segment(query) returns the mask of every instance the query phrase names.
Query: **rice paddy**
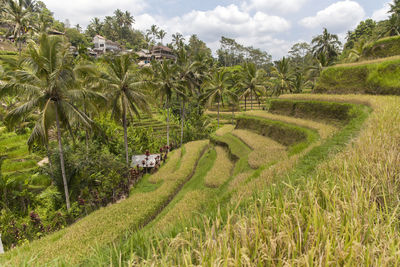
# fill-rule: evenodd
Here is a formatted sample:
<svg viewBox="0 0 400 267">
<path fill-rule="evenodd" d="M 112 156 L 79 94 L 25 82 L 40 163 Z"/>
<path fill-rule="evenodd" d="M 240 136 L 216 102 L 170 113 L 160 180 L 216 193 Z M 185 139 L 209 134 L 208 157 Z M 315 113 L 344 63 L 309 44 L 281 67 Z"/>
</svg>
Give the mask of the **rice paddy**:
<svg viewBox="0 0 400 267">
<path fill-rule="evenodd" d="M 49 259 L 59 259 L 65 265 L 83 264 L 87 266 L 111 265 L 130 266 L 186 266 L 201 265 L 214 266 L 223 263 L 232 266 L 278 266 L 284 263 L 288 265 L 380 265 L 393 266 L 400 262 L 398 251 L 400 236 L 397 232 L 399 212 L 398 207 L 400 164 L 398 149 L 400 145 L 400 98 L 388 97 L 349 95 L 291 95 L 281 97 L 287 99 L 352 103 L 366 105 L 372 108 L 357 106 L 354 116 L 340 126 L 313 120 L 273 114 L 259 110 L 248 111 L 240 116 L 249 120 L 239 128 L 229 125 L 221 127 L 211 140 L 215 147 L 210 147 L 208 141 L 193 142 L 170 154 L 167 163 L 157 173 L 140 181 L 157 185 L 152 191 L 140 192 L 140 183 L 127 200 L 95 212 L 67 229 L 6 254 L 9 265 L 25 263 L 32 258 L 35 264 L 50 263 Z M 307 132 L 305 146 L 294 153 L 288 153 L 288 147 L 274 139 L 262 135 L 252 129 L 244 128 L 252 123 L 262 123 L 264 119 L 311 130 Z M 89 250 L 89 244 L 104 244 L 93 250 Z M 129 237 L 122 237 L 129 227 Z M 313 132 L 321 138 L 309 137 Z M 113 225 L 111 231 L 103 225 Z"/>
<path fill-rule="evenodd" d="M 217 156 L 213 168 L 208 172 L 206 177 L 205 178 L 205 185 L 208 187 L 214 188 L 219 187 L 225 183 L 229 178 L 231 175 L 234 165 L 230 159 L 229 156 L 228 152 L 223 147 L 217 146 L 215 148 Z"/>
<path fill-rule="evenodd" d="M 257 134 L 247 130 L 243 130 L 239 130 L 235 130 L 231 133 L 240 139 L 250 147 L 254 150 L 249 154 L 248 161 L 251 168 L 256 169 L 268 164 L 282 160 L 286 156 L 286 152 L 287 148 L 284 146 L 271 139 Z"/>
</svg>

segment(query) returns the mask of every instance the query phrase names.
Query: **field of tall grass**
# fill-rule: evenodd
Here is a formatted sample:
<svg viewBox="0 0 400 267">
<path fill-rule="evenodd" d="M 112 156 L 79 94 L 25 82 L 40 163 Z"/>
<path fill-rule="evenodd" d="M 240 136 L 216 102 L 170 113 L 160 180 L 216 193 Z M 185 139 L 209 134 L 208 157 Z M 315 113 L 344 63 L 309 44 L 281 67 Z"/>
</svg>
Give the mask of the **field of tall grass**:
<svg viewBox="0 0 400 267">
<path fill-rule="evenodd" d="M 234 165 L 232 161 L 230 160 L 228 152 L 222 147 L 218 146 L 215 147 L 217 156 L 213 168 L 208 172 L 206 177 L 205 178 L 205 185 L 208 187 L 214 188 L 219 187 L 225 183 L 230 177 L 233 170 Z"/>
<path fill-rule="evenodd" d="M 212 143 L 222 146 L 210 147 L 207 140 L 186 144 L 183 151 L 178 150 L 170 154 L 168 163 L 161 168 L 157 176 L 144 178 L 141 182 L 146 191 L 141 193 L 141 185 L 134 189 L 129 199 L 99 211 L 101 215 L 89 219 L 96 231 L 91 229 L 88 222 L 84 223 L 87 230 L 75 231 L 70 240 L 64 237 L 66 230 L 10 252 L 0 258 L 0 262 L 12 265 L 28 262 L 35 254 L 39 258 L 32 261 L 36 265 L 56 259 L 55 250 L 64 260 L 58 262 L 68 267 L 78 263 L 84 266 L 221 266 L 267 266 L 328 265 L 351 266 L 358 265 L 395 266 L 400 263 L 399 205 L 400 187 L 400 98 L 394 96 L 338 95 L 287 95 L 280 97 L 296 103 L 301 99 L 310 103 L 321 102 L 352 103 L 351 116 L 338 126 L 307 119 L 271 114 L 261 111 L 242 114 L 239 119 L 248 119 L 242 126 L 272 120 L 291 125 L 305 133 L 304 147 L 271 164 L 260 163 L 252 169 L 249 164 L 253 152 L 264 153 L 275 146 L 281 152 L 287 149 L 280 144 L 256 133 L 259 126 L 253 126 L 253 130 L 225 128 L 212 137 Z M 126 220 L 135 217 L 140 217 L 147 208 L 157 212 L 147 216 L 149 224 L 130 224 L 128 232 Z M 110 237 L 110 228 L 103 228 L 104 224 L 112 225 L 111 231 L 115 235 L 109 241 L 86 239 L 86 232 Z M 207 188 L 207 180 L 217 176 L 229 176 L 216 187 Z M 272 149 L 265 155 L 265 160 L 279 153 Z M 123 214 L 115 208 L 123 203 Z M 117 220 L 114 224 L 108 222 L 112 218 Z M 77 230 L 78 223 L 69 228 Z"/>
<path fill-rule="evenodd" d="M 352 64 L 345 64 L 329 67 L 323 70 L 315 88 L 315 92 L 322 93 L 329 93 L 342 94 L 351 93 L 387 95 L 400 95 L 400 84 L 397 78 L 399 76 L 400 70 L 399 64 L 400 60 L 398 56 L 389 58 Z"/>
<path fill-rule="evenodd" d="M 107 264 L 116 263 L 116 255 L 122 255 L 122 265 L 165 266 L 220 265 L 233 266 L 330 265 L 381 264 L 391 265 L 396 264 L 397 226 L 394 222 L 398 212 L 394 201 L 391 202 L 391 212 L 386 213 L 388 193 L 382 194 L 382 189 L 389 187 L 369 183 L 370 179 L 360 183 L 355 183 L 366 178 L 360 171 L 363 165 L 369 164 L 366 174 L 370 173 L 381 182 L 384 177 L 398 177 L 400 169 L 395 151 L 399 144 L 400 127 L 396 126 L 400 116 L 389 111 L 395 107 L 400 112 L 400 101 L 395 97 L 370 97 L 362 99 L 375 109 L 368 119 L 369 108 L 360 109 L 358 114 L 345 126 L 326 140 L 320 139 L 298 154 L 259 172 L 244 172 L 231 181 L 229 188 L 233 190 L 229 204 L 212 207 L 204 212 L 203 218 L 187 219 L 186 227 L 177 227 L 170 232 L 141 236 L 140 243 L 130 251 L 119 247 L 108 258 Z M 381 151 L 375 157 L 382 157 L 379 162 L 389 159 L 389 169 L 385 169 L 384 165 L 372 172 L 376 163 L 362 161 L 356 164 L 358 158 L 368 160 L 369 154 L 357 155 L 368 147 L 368 153 Z M 370 136 L 376 133 L 382 139 L 377 146 L 371 142 Z M 371 194 L 371 188 L 376 188 L 377 203 L 366 197 Z M 387 233 L 396 235 L 395 242 L 387 236 L 380 240 L 380 236 Z M 386 155 L 385 142 L 393 146 L 390 155 Z M 321 100 L 335 101 L 334 96 L 319 96 Z M 338 100 L 344 99 L 353 102 L 353 96 L 345 97 L 341 96 Z M 235 179 L 243 181 L 235 186 Z M 386 103 L 386 108 L 375 108 Z M 97 265 L 105 261 L 94 261 Z M 385 220 L 379 221 L 385 213 Z M 397 135 L 391 136 L 393 130 Z"/>
<path fill-rule="evenodd" d="M 248 161 L 251 168 L 256 169 L 268 164 L 272 164 L 273 162 L 277 162 L 283 159 L 286 155 L 286 147 L 269 138 L 262 136 L 247 130 L 242 130 L 238 129 L 233 131 L 233 135 L 234 135 L 240 139 L 250 147 L 254 150 L 249 154 Z"/>
</svg>

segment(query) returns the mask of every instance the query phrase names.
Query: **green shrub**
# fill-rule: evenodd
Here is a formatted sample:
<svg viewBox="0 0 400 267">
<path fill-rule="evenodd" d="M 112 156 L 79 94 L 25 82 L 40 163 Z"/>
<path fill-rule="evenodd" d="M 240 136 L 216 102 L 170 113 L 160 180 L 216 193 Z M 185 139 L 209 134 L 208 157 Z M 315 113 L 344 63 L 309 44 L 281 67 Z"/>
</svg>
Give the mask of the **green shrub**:
<svg viewBox="0 0 400 267">
<path fill-rule="evenodd" d="M 289 146 L 307 139 L 307 132 L 299 127 L 286 124 L 276 121 L 269 120 L 256 117 L 243 116 L 239 117 L 238 116 L 236 129 L 245 129 L 253 131 L 261 135 L 266 136 L 272 139 L 285 146 Z"/>
<path fill-rule="evenodd" d="M 388 95 L 400 95 L 400 81 L 398 78 L 400 75 L 400 59 L 395 58 L 393 59 L 363 64 L 354 64 L 340 65 L 328 68 L 322 71 L 316 85 L 315 92 L 320 93 L 336 93 L 340 94 L 353 93 L 367 94 Z"/>
<path fill-rule="evenodd" d="M 377 58 L 389 57 L 391 56 L 400 55 L 400 36 L 391 36 L 393 37 L 388 37 L 380 39 L 364 47 L 362 54 L 362 58 L 370 59 Z"/>
<path fill-rule="evenodd" d="M 309 101 L 285 99 L 274 99 L 270 101 L 270 105 L 269 112 L 276 114 L 284 115 L 294 117 L 314 120 L 338 124 L 345 123 L 351 119 L 352 115 L 353 114 L 349 111 L 353 108 L 351 104 L 319 101 Z"/>
</svg>

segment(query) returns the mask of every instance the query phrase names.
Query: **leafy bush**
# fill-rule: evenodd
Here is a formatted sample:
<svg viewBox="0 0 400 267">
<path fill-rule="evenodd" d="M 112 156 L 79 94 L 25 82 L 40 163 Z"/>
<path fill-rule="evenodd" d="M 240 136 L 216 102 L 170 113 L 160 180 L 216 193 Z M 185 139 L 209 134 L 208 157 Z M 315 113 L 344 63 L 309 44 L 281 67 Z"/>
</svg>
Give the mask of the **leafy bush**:
<svg viewBox="0 0 400 267">
<path fill-rule="evenodd" d="M 398 78 L 400 74 L 400 59 L 396 58 L 380 61 L 362 64 L 354 64 L 340 65 L 327 68 L 321 72 L 321 75 L 317 82 L 315 92 L 320 93 L 333 93 L 342 94 L 349 93 L 393 95 L 400 95 L 400 81 Z"/>
<path fill-rule="evenodd" d="M 337 124 L 341 124 L 345 123 L 350 120 L 352 116 L 350 110 L 354 107 L 350 104 L 341 103 L 337 103 L 318 101 L 304 101 L 300 100 L 280 99 L 274 99 L 269 101 L 270 103 L 269 112 L 276 114 L 284 115 L 299 118 L 309 119 L 313 120 L 320 121 Z"/>
<path fill-rule="evenodd" d="M 377 58 L 381 58 L 393 56 L 400 55 L 400 36 L 390 36 L 392 37 L 388 37 L 380 39 L 365 46 L 362 53 L 362 58 L 371 59 Z"/>
</svg>

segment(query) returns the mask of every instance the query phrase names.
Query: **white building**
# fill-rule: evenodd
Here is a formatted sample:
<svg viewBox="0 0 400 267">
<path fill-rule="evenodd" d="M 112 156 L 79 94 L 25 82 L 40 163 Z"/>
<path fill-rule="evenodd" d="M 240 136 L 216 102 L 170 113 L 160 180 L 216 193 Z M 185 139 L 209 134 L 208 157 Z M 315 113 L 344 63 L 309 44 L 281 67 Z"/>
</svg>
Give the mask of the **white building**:
<svg viewBox="0 0 400 267">
<path fill-rule="evenodd" d="M 121 48 L 119 44 L 110 40 L 108 40 L 104 37 L 99 35 L 96 35 L 93 39 L 94 47 L 94 51 L 101 53 L 112 52 L 117 52 L 121 51 Z"/>
</svg>

